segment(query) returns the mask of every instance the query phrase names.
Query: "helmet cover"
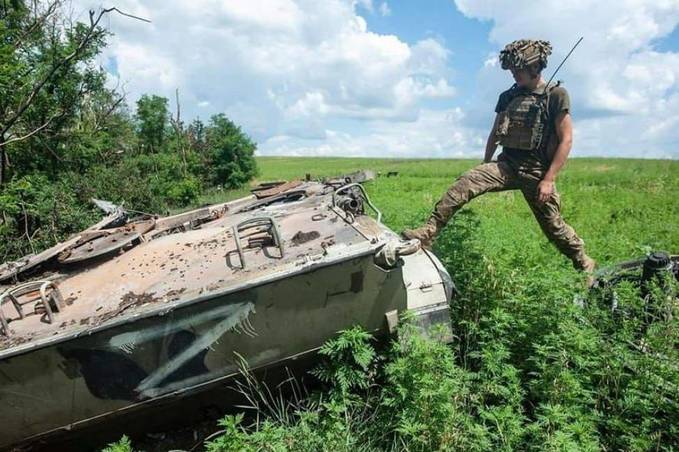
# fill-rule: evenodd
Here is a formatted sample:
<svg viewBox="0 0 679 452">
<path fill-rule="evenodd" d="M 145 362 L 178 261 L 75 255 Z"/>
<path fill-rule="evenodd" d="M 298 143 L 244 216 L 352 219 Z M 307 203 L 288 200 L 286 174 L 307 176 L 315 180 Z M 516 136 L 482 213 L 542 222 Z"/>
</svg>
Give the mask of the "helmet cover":
<svg viewBox="0 0 679 452">
<path fill-rule="evenodd" d="M 507 44 L 504 49 L 500 52 L 499 57 L 502 69 L 521 69 L 526 68 L 534 63 L 539 63 L 540 69 L 544 69 L 547 65 L 547 58 L 552 52 L 552 47 L 548 41 L 540 40 L 536 40 L 520 39 Z"/>
</svg>

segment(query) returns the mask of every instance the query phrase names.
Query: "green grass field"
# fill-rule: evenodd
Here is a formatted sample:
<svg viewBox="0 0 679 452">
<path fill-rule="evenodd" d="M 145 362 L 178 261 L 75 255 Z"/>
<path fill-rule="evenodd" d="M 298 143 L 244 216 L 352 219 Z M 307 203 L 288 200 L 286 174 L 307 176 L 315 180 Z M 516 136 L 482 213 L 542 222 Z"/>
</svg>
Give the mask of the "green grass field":
<svg viewBox="0 0 679 452">
<path fill-rule="evenodd" d="M 563 215 L 585 241 L 589 252 L 603 265 L 642 254 L 651 249 L 662 249 L 679 252 L 679 162 L 672 161 L 608 159 L 571 159 L 557 181 L 557 188 L 562 195 Z M 367 185 L 370 196 L 384 214 L 384 222 L 396 231 L 419 224 L 427 218 L 431 208 L 454 179 L 480 162 L 473 160 L 399 160 L 377 159 L 311 158 L 261 158 L 257 159 L 261 171 L 258 180 L 290 179 L 303 177 L 307 172 L 316 177 L 337 175 L 361 169 L 370 169 L 385 174 L 390 171 L 399 171 L 398 177 L 381 177 Z M 520 256 L 531 256 L 541 264 L 553 267 L 565 267 L 566 263 L 543 237 L 520 192 L 490 193 L 472 201 L 466 209 L 480 221 L 474 234 L 489 257 L 504 255 L 508 249 L 522 248 Z M 517 261 L 517 268 L 522 269 L 521 261 Z"/>
<path fill-rule="evenodd" d="M 322 365 L 324 390 L 296 403 L 260 410 L 255 425 L 236 416 L 226 416 L 219 425 L 223 432 L 205 444 L 209 452 L 238 450 L 249 451 L 512 451 L 679 450 L 679 306 L 676 286 L 642 300 L 638 287 L 623 284 L 615 290 L 616 310 L 611 310 L 612 291 L 586 291 L 583 274 L 578 274 L 544 237 L 519 191 L 485 194 L 460 211 L 435 243 L 434 250 L 450 272 L 461 293 L 450 305 L 455 341 L 448 346 L 407 334 L 407 329 L 385 350 L 376 348 L 368 335 L 353 329 L 326 345 L 327 357 Z M 666 161 L 591 159 L 572 159 L 557 180 L 565 218 L 585 241 L 588 252 L 604 266 L 660 249 L 679 254 L 679 162 Z M 366 185 L 373 202 L 383 211 L 385 223 L 396 231 L 424 222 L 437 199 L 455 178 L 479 162 L 470 160 L 421 160 L 282 158 L 259 158 L 259 181 L 337 175 L 365 168 L 380 172 L 399 171 L 398 177 L 380 177 Z M 246 192 L 214 193 L 202 201 L 224 200 Z M 121 442 L 116 450 L 131 450 Z"/>
</svg>

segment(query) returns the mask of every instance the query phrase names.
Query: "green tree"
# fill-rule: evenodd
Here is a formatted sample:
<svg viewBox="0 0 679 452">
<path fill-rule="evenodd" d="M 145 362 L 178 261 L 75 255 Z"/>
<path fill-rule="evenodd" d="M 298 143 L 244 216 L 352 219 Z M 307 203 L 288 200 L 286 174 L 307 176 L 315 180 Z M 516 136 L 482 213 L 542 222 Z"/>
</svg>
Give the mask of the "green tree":
<svg viewBox="0 0 679 452">
<path fill-rule="evenodd" d="M 212 182 L 217 185 L 221 184 L 231 188 L 240 187 L 256 174 L 256 163 L 254 158 L 255 144 L 244 132 L 223 114 L 219 114 L 211 117 L 207 133 L 207 146 L 210 151 L 211 163 L 210 173 Z"/>
<path fill-rule="evenodd" d="M 206 128 L 204 123 L 198 118 L 194 119 L 188 127 L 188 139 L 191 149 L 201 155 L 205 154 L 206 150 Z"/>
<path fill-rule="evenodd" d="M 7 0 L 0 3 L 0 111 L 0 256 L 7 260 L 38 251 L 86 227 L 101 215 L 91 206 L 90 197 L 104 198 L 141 211 L 165 213 L 169 207 L 183 206 L 196 202 L 202 190 L 214 185 L 240 186 L 255 174 L 254 145 L 231 121 L 220 115 L 209 127 L 197 119 L 186 128 L 180 118 L 179 90 L 177 94 L 176 118 L 170 117 L 167 98 L 151 94 L 142 96 L 137 102 L 134 114 L 130 113 L 122 93 L 108 87 L 107 74 L 98 64 L 97 57 L 105 47 L 109 32 L 98 25 L 106 14 L 115 12 L 129 16 L 113 7 L 89 12 L 89 20 L 83 23 L 72 19 L 69 5 L 60 0 Z M 213 145 L 208 145 L 210 135 Z"/>
<path fill-rule="evenodd" d="M 136 117 L 139 142 L 143 153 L 152 153 L 161 151 L 166 141 L 168 129 L 169 120 L 168 99 L 161 96 L 144 94 L 136 103 L 137 107 Z"/>
<path fill-rule="evenodd" d="M 31 170 L 49 171 L 52 175 L 70 159 L 68 155 L 70 131 L 76 128 L 86 105 L 100 92 L 107 91 L 104 85 L 105 75 L 94 63 L 94 59 L 104 46 L 108 32 L 98 25 L 102 18 L 115 9 L 103 9 L 98 12 L 90 11 L 88 23 L 72 21 L 59 0 L 26 3 L 22 0 L 14 0 L 0 4 L 0 85 L 3 95 L 0 99 L 0 184 L 9 180 L 8 166 L 11 161 L 13 174 L 23 174 Z M 119 96 L 112 109 L 105 111 L 111 115 L 123 99 Z"/>
</svg>

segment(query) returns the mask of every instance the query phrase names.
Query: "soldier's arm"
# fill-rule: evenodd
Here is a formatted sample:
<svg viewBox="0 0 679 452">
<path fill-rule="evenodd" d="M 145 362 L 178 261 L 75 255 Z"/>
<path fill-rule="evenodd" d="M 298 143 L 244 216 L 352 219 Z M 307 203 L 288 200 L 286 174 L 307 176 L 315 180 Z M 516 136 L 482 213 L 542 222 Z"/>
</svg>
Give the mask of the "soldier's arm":
<svg viewBox="0 0 679 452">
<path fill-rule="evenodd" d="M 554 191 L 554 184 L 557 175 L 565 163 L 572 147 L 572 125 L 571 116 L 566 110 L 558 115 L 555 121 L 556 131 L 558 139 L 558 146 L 551 164 L 543 179 L 538 186 L 538 200 L 542 202 L 546 202 Z"/>
<path fill-rule="evenodd" d="M 496 130 L 498 125 L 499 115 L 497 113 L 491 130 L 487 140 L 484 158 L 484 162 L 487 163 L 491 161 L 494 154 L 496 150 L 498 145 L 497 141 Z"/>
<path fill-rule="evenodd" d="M 557 117 L 555 123 L 558 140 L 558 146 L 551 164 L 550 167 L 545 175 L 544 180 L 554 182 L 558 173 L 565 163 L 571 150 L 572 144 L 572 126 L 571 115 L 567 112 L 562 112 Z"/>
</svg>

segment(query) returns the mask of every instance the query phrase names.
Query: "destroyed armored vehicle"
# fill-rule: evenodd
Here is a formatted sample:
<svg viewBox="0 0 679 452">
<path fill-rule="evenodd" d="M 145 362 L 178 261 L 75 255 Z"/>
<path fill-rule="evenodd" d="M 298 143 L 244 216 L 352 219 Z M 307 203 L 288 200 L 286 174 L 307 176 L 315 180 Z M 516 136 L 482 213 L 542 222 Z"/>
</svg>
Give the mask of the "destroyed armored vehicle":
<svg viewBox="0 0 679 452">
<path fill-rule="evenodd" d="M 679 255 L 672 255 L 663 251 L 655 251 L 642 258 L 619 263 L 613 266 L 602 269 L 596 272 L 596 277 L 593 282 L 592 289 L 613 287 L 624 281 L 630 282 L 638 286 L 642 289 L 642 296 L 647 289 L 647 286 L 654 281 L 661 282 L 665 278 L 673 279 L 679 282 Z"/>
<path fill-rule="evenodd" d="M 679 255 L 672 255 L 663 251 L 655 251 L 642 258 L 628 261 L 597 271 L 590 290 L 600 292 L 606 296 L 598 297 L 613 312 L 622 316 L 628 316 L 627 309 L 619 304 L 617 289 L 621 283 L 627 283 L 639 289 L 639 294 L 644 304 L 644 323 L 649 324 L 658 319 L 672 318 L 672 306 L 677 306 L 677 284 L 679 284 Z M 674 300 L 663 309 L 656 305 L 660 294 L 663 298 Z"/>
<path fill-rule="evenodd" d="M 248 197 L 168 217 L 130 217 L 120 206 L 99 202 L 109 215 L 97 224 L 50 249 L 0 266 L 0 401 L 0 449 L 52 438 L 61 434 L 85 430 L 163 403 L 180 401 L 221 385 L 237 374 L 240 355 L 253 370 L 284 365 L 300 357 L 311 356 L 330 337 L 354 324 L 376 333 L 393 331 L 401 313 L 408 311 L 415 325 L 443 336 L 450 335 L 449 304 L 454 287 L 449 275 L 435 256 L 419 247 L 418 241 L 406 242 L 381 223 L 381 214 L 370 201 L 362 185 L 350 177 L 332 180 L 279 182 L 259 187 Z"/>
</svg>

